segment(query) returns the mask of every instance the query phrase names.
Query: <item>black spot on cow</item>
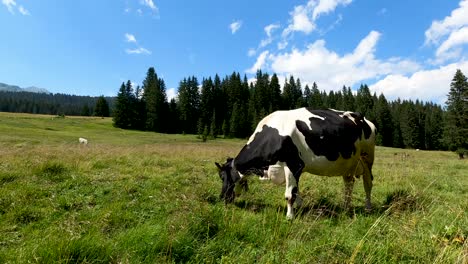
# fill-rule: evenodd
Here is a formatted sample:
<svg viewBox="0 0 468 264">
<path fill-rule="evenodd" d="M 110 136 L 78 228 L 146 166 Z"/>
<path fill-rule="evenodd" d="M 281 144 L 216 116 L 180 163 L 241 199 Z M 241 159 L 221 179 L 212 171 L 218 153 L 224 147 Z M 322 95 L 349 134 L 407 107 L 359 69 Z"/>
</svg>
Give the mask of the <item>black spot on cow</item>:
<svg viewBox="0 0 468 264">
<path fill-rule="evenodd" d="M 368 123 L 364 121 L 364 116 L 359 112 L 351 112 L 350 114 L 354 119 L 357 125 L 357 126 L 361 127 L 364 134 L 365 139 L 369 139 L 370 135 L 372 134 L 372 130 Z M 347 119 L 347 116 L 343 116 L 346 117 Z"/>
<path fill-rule="evenodd" d="M 264 125 L 261 131 L 256 133 L 252 142 L 244 146 L 234 161 L 236 169 L 243 174 L 253 173 L 263 176 L 263 169 L 267 168 L 270 165 L 276 164 L 278 161 L 285 162 L 294 175 L 299 175 L 305 165 L 299 155 L 299 150 L 293 142 L 290 136 L 281 136 L 276 128 L 274 128 Z"/>
<path fill-rule="evenodd" d="M 309 125 L 303 121 L 299 120 L 296 121 L 296 126 L 300 132 L 304 135 L 307 144 L 314 153 L 319 156 L 324 156 L 331 161 L 336 161 L 340 155 L 345 159 L 349 159 L 356 151 L 354 143 L 361 137 L 363 129 L 362 123 L 365 123 L 359 113 L 353 113 L 355 118 L 356 124 L 349 118 L 344 118 L 339 116 L 340 113 L 327 110 L 315 110 L 307 109 L 314 114 L 323 118 L 311 117 Z"/>
</svg>

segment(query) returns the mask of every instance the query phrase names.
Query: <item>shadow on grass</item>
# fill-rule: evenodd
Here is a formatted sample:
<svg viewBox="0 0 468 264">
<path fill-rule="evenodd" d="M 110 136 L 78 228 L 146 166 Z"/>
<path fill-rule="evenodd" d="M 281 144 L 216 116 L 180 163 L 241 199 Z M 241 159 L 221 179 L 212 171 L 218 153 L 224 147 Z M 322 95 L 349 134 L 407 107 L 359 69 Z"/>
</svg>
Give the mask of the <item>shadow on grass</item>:
<svg viewBox="0 0 468 264">
<path fill-rule="evenodd" d="M 270 206 L 271 205 L 266 204 L 261 201 L 257 200 L 252 201 L 250 200 L 239 200 L 234 202 L 234 205 L 238 207 L 239 208 L 245 209 L 256 213 L 264 211 L 266 208 Z"/>
<path fill-rule="evenodd" d="M 352 207 L 351 210 L 346 210 L 341 203 L 337 203 L 326 197 L 321 197 L 317 200 L 313 201 L 303 197 L 303 205 L 295 210 L 296 217 L 332 218 L 336 218 L 342 215 L 348 215 L 349 217 L 353 217 L 359 215 L 379 216 L 387 212 L 389 215 L 399 213 L 418 210 L 423 208 L 423 198 L 417 195 L 412 194 L 406 190 L 398 189 L 387 194 L 382 202 L 373 202 L 373 207 L 369 212 L 364 205 L 357 205 Z M 257 199 L 241 199 L 237 198 L 233 203 L 236 207 L 257 213 L 264 211 L 266 209 L 274 207 L 274 206 Z M 206 195 L 204 200 L 213 205 L 219 203 L 224 203 L 216 195 Z M 276 209 L 286 214 L 287 209 L 285 201 L 284 205 L 278 206 Z M 352 202 L 358 203 L 357 198 Z"/>
</svg>

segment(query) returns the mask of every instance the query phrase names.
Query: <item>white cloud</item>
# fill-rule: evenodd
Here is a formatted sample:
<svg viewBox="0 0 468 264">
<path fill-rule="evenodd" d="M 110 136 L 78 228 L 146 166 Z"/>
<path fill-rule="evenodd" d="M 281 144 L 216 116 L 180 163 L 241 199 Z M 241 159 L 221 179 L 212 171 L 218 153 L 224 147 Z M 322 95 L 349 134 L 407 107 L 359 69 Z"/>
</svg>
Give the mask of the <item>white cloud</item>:
<svg viewBox="0 0 468 264">
<path fill-rule="evenodd" d="M 291 16 L 290 23 L 287 28 L 283 32 L 283 37 L 287 37 L 290 33 L 294 31 L 298 31 L 303 32 L 307 34 L 313 31 L 316 27 L 315 23 L 311 20 L 309 16 L 316 2 L 310 0 L 306 6 L 301 5 L 295 6 L 294 10 L 290 14 Z"/>
<path fill-rule="evenodd" d="M 362 39 L 353 52 L 342 55 L 342 56 L 326 48 L 324 40 L 318 40 L 313 43 L 308 45 L 304 50 L 294 49 L 290 52 L 274 54 L 265 51 L 259 55 L 255 63 L 247 72 L 252 73 L 259 69 L 269 70 L 283 76 L 293 75 L 300 78 L 304 84 L 316 82 L 322 90 L 336 90 L 341 89 L 343 85 L 350 86 L 357 85 L 362 82 L 376 79 L 389 74 L 407 74 L 418 70 L 421 68 L 419 64 L 413 61 L 399 58 L 391 58 L 384 60 L 380 60 L 375 57 L 376 46 L 380 38 L 381 34 L 376 31 L 371 31 L 366 37 Z"/>
<path fill-rule="evenodd" d="M 322 14 L 326 14 L 331 12 L 335 10 L 338 5 L 342 5 L 345 6 L 351 3 L 353 1 L 351 0 L 320 0 L 317 6 L 314 8 L 312 18 L 314 21 Z"/>
<path fill-rule="evenodd" d="M 256 54 L 256 50 L 253 48 L 249 48 L 248 52 L 248 56 L 251 57 L 255 55 Z"/>
<path fill-rule="evenodd" d="M 293 11 L 290 12 L 291 18 L 290 18 L 288 26 L 283 30 L 282 34 L 283 40 L 278 46 L 279 50 L 285 48 L 288 43 L 286 39 L 294 32 L 297 31 L 309 34 L 314 31 L 317 27 L 315 21 L 323 14 L 327 14 L 332 12 L 340 5 L 345 6 L 351 3 L 353 0 L 309 0 L 306 5 L 295 6 Z M 338 23 L 342 20 L 340 17 Z"/>
<path fill-rule="evenodd" d="M 152 52 L 145 48 L 140 46 L 137 41 L 134 35 L 129 33 L 125 33 L 125 38 L 126 42 L 133 43 L 135 44 L 136 48 L 128 49 L 127 49 L 124 51 L 128 54 L 146 54 L 150 55 L 151 53 Z"/>
<path fill-rule="evenodd" d="M 460 46 L 464 44 L 468 44 L 468 25 L 467 27 L 463 27 L 454 31 L 450 33 L 449 37 L 440 45 L 436 52 L 436 56 L 439 57 L 444 55 L 445 54 L 451 49 L 455 47 Z"/>
<path fill-rule="evenodd" d="M 261 53 L 257 59 L 256 63 L 249 69 L 245 71 L 248 73 L 255 73 L 258 69 L 262 69 L 266 62 L 268 54 L 269 56 L 269 51 L 265 51 Z"/>
<path fill-rule="evenodd" d="M 451 15 L 446 17 L 442 20 L 437 20 L 432 22 L 431 27 L 425 31 L 425 37 L 426 37 L 425 41 L 426 45 L 429 44 L 438 44 L 442 38 L 449 34 L 453 31 L 458 29 L 464 26 L 468 25 L 468 0 L 462 0 L 459 7 L 451 12 Z"/>
<path fill-rule="evenodd" d="M 16 4 L 15 0 L 2 0 L 2 4 L 6 6 L 8 10 L 11 14 L 14 14 L 14 8 L 16 5 Z"/>
<path fill-rule="evenodd" d="M 30 12 L 24 8 L 24 7 L 20 5 L 18 8 L 18 11 L 23 15 L 30 15 Z"/>
<path fill-rule="evenodd" d="M 459 7 L 453 10 L 450 15 L 441 20 L 437 20 L 433 21 L 430 28 L 425 31 L 425 45 L 428 46 L 433 45 L 437 47 L 435 54 L 435 58 L 428 61 L 435 64 L 441 64 L 451 60 L 456 60 L 466 55 L 466 44 L 468 44 L 468 0 L 463 0 L 459 3 Z"/>
<path fill-rule="evenodd" d="M 385 8 L 380 9 L 377 14 L 381 16 L 383 16 L 383 15 L 387 14 L 388 11 L 387 8 L 383 7 Z"/>
<path fill-rule="evenodd" d="M 141 47 L 136 47 L 138 48 L 131 49 L 127 49 L 125 50 L 127 54 L 146 54 L 150 55 L 151 53 L 151 51 L 150 51 L 145 48 Z"/>
<path fill-rule="evenodd" d="M 157 7 L 152 0 L 141 0 L 141 4 L 148 7 L 154 11 L 158 11 L 158 8 Z"/>
<path fill-rule="evenodd" d="M 270 24 L 265 27 L 264 30 L 267 36 L 268 37 L 262 40 L 261 41 L 259 47 L 261 48 L 265 47 L 271 43 L 272 43 L 273 39 L 273 34 L 272 36 L 273 31 L 274 31 L 280 27 L 280 25 L 278 24 Z"/>
<path fill-rule="evenodd" d="M 229 25 L 230 29 L 231 29 L 231 33 L 234 34 L 240 29 L 242 25 L 242 21 L 240 20 L 238 20 L 234 22 Z"/>
<path fill-rule="evenodd" d="M 177 97 L 177 89 L 175 88 L 170 88 L 168 89 L 167 89 L 166 93 L 168 101 L 170 101 L 172 99 Z"/>
<path fill-rule="evenodd" d="M 282 50 L 286 48 L 288 44 L 288 41 L 284 40 L 280 41 L 282 42 L 279 42 L 277 46 L 278 50 Z"/>
<path fill-rule="evenodd" d="M 378 94 L 383 93 L 388 98 L 393 99 L 397 98 L 428 101 L 433 101 L 441 105 L 445 104 L 446 96 L 450 88 L 450 84 L 457 69 L 461 69 L 464 72 L 468 72 L 468 61 L 463 61 L 454 63 L 434 69 L 417 71 L 409 76 L 407 76 L 400 74 L 390 74 L 369 87 L 371 91 L 375 92 Z"/>
<path fill-rule="evenodd" d="M 264 30 L 267 35 L 267 37 L 271 37 L 272 36 L 272 32 L 280 27 L 280 24 L 276 23 L 277 24 L 273 24 L 267 25 L 264 29 Z"/>
<path fill-rule="evenodd" d="M 25 8 L 21 5 L 17 5 L 16 0 L 2 0 L 2 4 L 6 7 L 11 14 L 15 14 L 15 7 L 18 6 L 17 9 L 20 14 L 25 15 L 25 16 L 30 15 L 30 12 Z"/>
<path fill-rule="evenodd" d="M 130 43 L 134 42 L 132 43 L 137 43 L 135 36 L 133 34 L 125 33 L 125 37 L 127 42 L 132 42 Z"/>
</svg>

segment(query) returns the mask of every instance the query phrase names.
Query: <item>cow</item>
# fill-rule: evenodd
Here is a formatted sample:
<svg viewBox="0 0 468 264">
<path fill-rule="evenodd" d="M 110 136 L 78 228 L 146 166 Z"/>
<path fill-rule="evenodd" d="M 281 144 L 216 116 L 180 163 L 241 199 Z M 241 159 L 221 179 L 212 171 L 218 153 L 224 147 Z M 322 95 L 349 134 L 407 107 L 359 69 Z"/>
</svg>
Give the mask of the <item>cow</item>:
<svg viewBox="0 0 468 264">
<path fill-rule="evenodd" d="M 88 140 L 84 138 L 80 137 L 79 140 L 79 144 L 87 145 L 88 144 Z"/>
<path fill-rule="evenodd" d="M 287 201 L 287 219 L 294 218 L 294 204 L 301 206 L 302 200 L 299 194 L 299 180 L 303 171 L 322 176 L 342 176 L 344 181 L 344 208 L 349 209 L 351 205 L 352 190 L 355 178 L 363 174 L 363 180 L 366 197 L 366 210 L 371 210 L 372 169 L 374 158 L 376 128 L 373 123 L 364 118 L 359 112 L 341 111 L 332 109 L 320 110 L 314 110 L 310 108 L 300 108 L 295 110 L 281 111 L 276 111 L 261 120 L 246 144 L 235 158 L 228 158 L 224 164 L 215 163 L 218 169 L 219 176 L 223 182 L 220 197 L 227 203 L 232 203 L 242 188 L 247 189 L 246 175 L 256 174 L 265 179 L 269 179 L 278 184 L 286 183 L 285 197 Z"/>
</svg>

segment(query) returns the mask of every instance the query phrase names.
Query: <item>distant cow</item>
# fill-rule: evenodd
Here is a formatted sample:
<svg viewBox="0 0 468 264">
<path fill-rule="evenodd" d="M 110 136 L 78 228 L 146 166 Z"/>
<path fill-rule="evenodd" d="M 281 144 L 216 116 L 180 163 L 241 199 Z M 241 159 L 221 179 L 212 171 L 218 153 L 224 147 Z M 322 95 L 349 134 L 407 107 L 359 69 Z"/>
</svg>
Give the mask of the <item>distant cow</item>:
<svg viewBox="0 0 468 264">
<path fill-rule="evenodd" d="M 371 210 L 372 168 L 374 160 L 375 139 L 376 127 L 358 112 L 346 112 L 334 110 L 313 110 L 309 108 L 301 108 L 295 110 L 274 112 L 260 121 L 255 131 L 246 144 L 234 159 L 230 158 L 222 165 L 215 163 L 218 168 L 220 177 L 223 183 L 220 197 L 227 203 L 233 202 L 241 184 L 246 188 L 246 180 L 244 176 L 253 173 L 263 177 L 272 179 L 277 184 L 286 183 L 285 197 L 287 201 L 287 217 L 291 219 L 294 215 L 293 204 L 301 205 L 302 201 L 299 195 L 298 186 L 301 173 L 305 171 L 316 175 L 327 176 L 342 176 L 345 184 L 344 208 L 349 208 L 351 204 L 351 199 L 355 176 L 363 175 L 363 181 L 366 194 L 366 209 Z"/>
<path fill-rule="evenodd" d="M 79 139 L 79 143 L 85 145 L 89 144 L 88 143 L 88 140 L 84 138 L 80 137 Z"/>
</svg>

